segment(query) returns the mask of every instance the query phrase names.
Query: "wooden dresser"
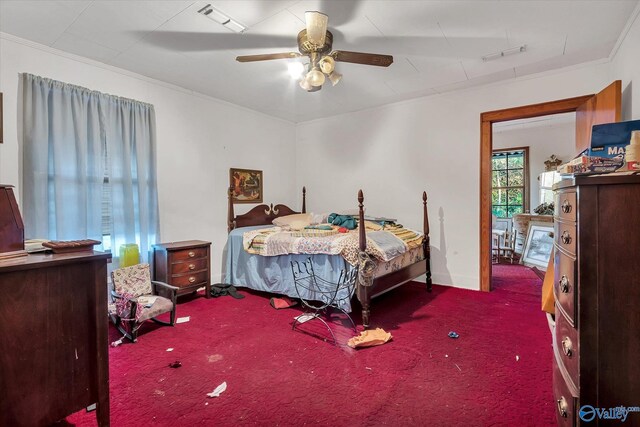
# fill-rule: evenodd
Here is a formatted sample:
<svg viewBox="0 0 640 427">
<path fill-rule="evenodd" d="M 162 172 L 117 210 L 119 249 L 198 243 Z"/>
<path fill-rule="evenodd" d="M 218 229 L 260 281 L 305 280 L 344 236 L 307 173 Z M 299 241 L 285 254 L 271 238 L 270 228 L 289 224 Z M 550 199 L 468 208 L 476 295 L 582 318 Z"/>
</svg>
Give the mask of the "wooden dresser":
<svg viewBox="0 0 640 427">
<path fill-rule="evenodd" d="M 107 305 L 107 261 L 112 254 L 95 252 L 78 252 L 63 254 L 36 254 L 0 261 L 0 426 L 32 426 L 49 425 L 96 402 L 99 426 L 109 426 L 108 328 Z"/>
<path fill-rule="evenodd" d="M 558 425 L 564 426 L 585 425 L 610 425 L 612 420 L 600 420 L 590 408 L 606 408 L 640 406 L 640 176 L 601 176 L 584 176 L 562 181 L 555 185 L 555 224 L 554 228 L 555 254 L 554 264 L 555 326 L 553 341 L 554 356 L 553 383 Z M 630 412 L 624 425 L 640 425 L 640 413 Z M 581 420 L 580 408 L 584 410 Z M 614 425 L 621 425 L 617 419 Z"/>
<path fill-rule="evenodd" d="M 211 285 L 210 272 L 210 242 L 196 240 L 157 244 L 153 248 L 153 276 L 155 280 L 164 282 L 179 288 L 178 295 L 195 292 L 198 288 L 205 287 L 205 298 L 210 298 Z"/>
</svg>

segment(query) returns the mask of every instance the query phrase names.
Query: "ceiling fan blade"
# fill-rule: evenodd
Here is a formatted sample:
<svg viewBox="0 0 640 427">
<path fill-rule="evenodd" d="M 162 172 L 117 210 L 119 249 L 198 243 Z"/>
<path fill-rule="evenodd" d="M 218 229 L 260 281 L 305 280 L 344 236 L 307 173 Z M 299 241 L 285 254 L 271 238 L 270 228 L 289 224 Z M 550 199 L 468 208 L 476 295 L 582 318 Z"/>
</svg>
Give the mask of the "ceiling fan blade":
<svg viewBox="0 0 640 427">
<path fill-rule="evenodd" d="M 237 56 L 236 59 L 239 62 L 249 62 L 269 60 L 280 59 L 289 59 L 298 57 L 303 56 L 299 53 L 295 52 L 288 52 L 284 53 L 262 54 L 253 55 Z"/>
<path fill-rule="evenodd" d="M 328 16 L 320 12 L 314 11 L 305 11 L 305 16 L 307 35 L 307 39 L 313 44 L 317 46 L 324 46 L 326 34 L 328 23 Z"/>
<path fill-rule="evenodd" d="M 393 63 L 393 56 L 387 55 L 369 53 L 345 51 L 335 50 L 331 54 L 336 61 L 378 66 L 387 67 Z"/>
</svg>

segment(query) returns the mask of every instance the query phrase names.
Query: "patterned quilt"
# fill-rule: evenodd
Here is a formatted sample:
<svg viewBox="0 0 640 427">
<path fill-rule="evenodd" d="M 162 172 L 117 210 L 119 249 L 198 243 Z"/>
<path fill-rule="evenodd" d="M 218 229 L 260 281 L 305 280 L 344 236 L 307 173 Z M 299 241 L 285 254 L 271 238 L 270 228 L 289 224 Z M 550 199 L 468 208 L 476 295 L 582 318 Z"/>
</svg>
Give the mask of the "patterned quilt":
<svg viewBox="0 0 640 427">
<path fill-rule="evenodd" d="M 245 232 L 243 236 L 243 245 L 245 250 L 250 253 L 266 256 L 273 256 L 289 254 L 315 254 L 342 255 L 352 266 L 357 263 L 359 250 L 358 229 L 348 232 L 320 237 L 294 237 L 295 232 L 285 230 L 279 226 Z M 373 226 L 367 227 L 367 253 L 380 261 L 388 261 L 422 244 L 423 234 L 403 227 L 399 225 L 386 225 L 383 229 Z"/>
</svg>

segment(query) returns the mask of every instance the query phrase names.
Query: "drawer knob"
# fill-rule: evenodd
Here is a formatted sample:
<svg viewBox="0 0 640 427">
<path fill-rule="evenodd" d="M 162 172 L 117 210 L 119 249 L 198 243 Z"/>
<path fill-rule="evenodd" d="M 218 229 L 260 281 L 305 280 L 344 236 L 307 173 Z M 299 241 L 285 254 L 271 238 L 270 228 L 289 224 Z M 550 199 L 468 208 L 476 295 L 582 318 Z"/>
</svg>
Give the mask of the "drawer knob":
<svg viewBox="0 0 640 427">
<path fill-rule="evenodd" d="M 572 240 L 571 236 L 569 232 L 565 230 L 562 234 L 561 237 L 561 241 L 565 244 L 570 244 Z"/>
<path fill-rule="evenodd" d="M 188 267 L 189 270 L 194 270 L 195 268 L 195 264 L 189 264 Z"/>
<path fill-rule="evenodd" d="M 196 280 L 196 278 L 192 276 L 191 277 L 190 276 L 188 280 L 190 283 L 194 283 Z"/>
<path fill-rule="evenodd" d="M 189 257 L 191 258 L 195 257 L 195 252 L 193 251 L 189 251 L 188 254 Z"/>
<path fill-rule="evenodd" d="M 564 396 L 561 396 L 557 401 L 557 407 L 561 417 L 566 418 L 567 418 L 568 414 L 567 412 L 568 410 L 568 404 Z"/>
<path fill-rule="evenodd" d="M 572 207 L 571 203 L 567 200 L 565 199 L 562 204 L 561 207 L 563 213 L 568 213 L 572 211 Z"/>
<path fill-rule="evenodd" d="M 562 345 L 563 353 L 569 358 L 571 358 L 573 354 L 573 349 L 571 340 L 567 337 L 562 338 Z"/>
<path fill-rule="evenodd" d="M 560 287 L 560 291 L 563 293 L 569 293 L 569 281 L 565 274 L 563 275 L 559 282 Z"/>
</svg>

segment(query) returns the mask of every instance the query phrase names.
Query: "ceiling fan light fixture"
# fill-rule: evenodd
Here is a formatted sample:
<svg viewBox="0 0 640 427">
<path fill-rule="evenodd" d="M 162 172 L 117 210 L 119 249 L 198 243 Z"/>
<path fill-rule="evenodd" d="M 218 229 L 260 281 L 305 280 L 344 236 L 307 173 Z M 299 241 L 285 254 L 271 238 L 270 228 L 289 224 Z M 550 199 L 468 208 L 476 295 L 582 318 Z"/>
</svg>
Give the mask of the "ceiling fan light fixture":
<svg viewBox="0 0 640 427">
<path fill-rule="evenodd" d="M 318 65 L 321 71 L 326 74 L 330 74 L 334 71 L 335 67 L 335 61 L 333 57 L 329 56 L 323 56 L 318 63 Z"/>
<path fill-rule="evenodd" d="M 323 85 L 325 81 L 325 77 L 323 73 L 316 67 L 313 67 L 309 72 L 306 77 L 305 80 L 307 80 L 311 86 L 317 87 Z"/>
<path fill-rule="evenodd" d="M 304 78 L 300 80 L 299 85 L 301 88 L 308 92 L 312 90 L 313 88 L 309 82 L 306 78 Z"/>
<path fill-rule="evenodd" d="M 307 39 L 316 46 L 321 47 L 325 44 L 325 40 L 328 23 L 328 16 L 322 13 L 315 11 L 307 11 L 305 14 L 305 18 L 307 33 Z"/>
<path fill-rule="evenodd" d="M 305 67 L 303 63 L 297 61 L 293 61 L 293 62 L 288 63 L 288 71 L 291 77 L 297 79 L 303 77 L 303 74 L 305 70 Z"/>
<path fill-rule="evenodd" d="M 333 87 L 334 86 L 341 80 L 342 76 L 343 75 L 337 72 L 338 71 L 334 71 L 328 75 L 328 78 L 331 82 Z"/>
</svg>

